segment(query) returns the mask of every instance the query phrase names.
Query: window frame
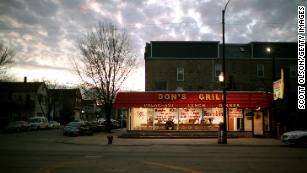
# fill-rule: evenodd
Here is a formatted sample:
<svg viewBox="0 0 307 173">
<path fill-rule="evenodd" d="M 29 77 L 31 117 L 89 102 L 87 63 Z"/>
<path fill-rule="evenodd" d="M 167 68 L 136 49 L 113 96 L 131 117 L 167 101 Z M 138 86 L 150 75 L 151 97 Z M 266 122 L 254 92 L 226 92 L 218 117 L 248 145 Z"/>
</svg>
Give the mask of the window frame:
<svg viewBox="0 0 307 173">
<path fill-rule="evenodd" d="M 177 67 L 177 81 L 181 81 L 179 82 L 184 81 L 184 68 L 182 67 Z M 180 79 L 180 75 L 182 75 L 182 79 Z"/>
<path fill-rule="evenodd" d="M 265 76 L 264 71 L 264 64 L 257 64 L 257 69 L 256 74 L 257 78 L 264 78 L 264 74 Z M 262 75 L 259 75 L 259 72 L 262 72 Z"/>
<path fill-rule="evenodd" d="M 215 78 L 219 78 L 220 73 L 221 75 L 222 69 L 222 64 L 214 64 L 214 76 Z M 216 72 L 220 71 L 219 72 L 219 73 Z"/>
</svg>

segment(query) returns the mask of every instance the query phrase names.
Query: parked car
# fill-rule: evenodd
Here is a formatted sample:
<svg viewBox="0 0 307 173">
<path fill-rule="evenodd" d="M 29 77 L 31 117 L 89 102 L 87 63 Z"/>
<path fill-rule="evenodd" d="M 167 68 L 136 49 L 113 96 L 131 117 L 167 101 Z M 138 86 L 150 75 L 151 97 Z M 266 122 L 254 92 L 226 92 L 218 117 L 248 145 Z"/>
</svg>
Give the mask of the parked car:
<svg viewBox="0 0 307 173">
<path fill-rule="evenodd" d="M 45 117 L 40 117 L 36 116 L 34 117 L 30 117 L 28 121 L 31 127 L 29 128 L 32 130 L 47 129 L 49 125 L 48 122 L 47 118 Z"/>
<path fill-rule="evenodd" d="M 299 130 L 287 132 L 283 134 L 282 133 L 281 139 L 284 143 L 291 144 L 302 144 L 307 143 L 307 129 L 305 130 Z"/>
<path fill-rule="evenodd" d="M 107 125 L 107 120 L 104 118 L 99 118 L 97 121 L 98 123 L 103 125 Z"/>
<path fill-rule="evenodd" d="M 111 121 L 112 127 L 113 128 L 120 128 L 120 124 L 119 121 L 113 119 L 109 120 Z"/>
<path fill-rule="evenodd" d="M 97 121 L 90 121 L 92 122 L 87 122 L 93 132 L 99 132 L 104 130 L 105 126 L 104 124 L 100 123 Z"/>
<path fill-rule="evenodd" d="M 110 119 L 110 124 L 112 128 L 119 128 L 120 126 L 120 125 L 119 121 L 118 121 L 114 119 Z M 98 120 L 98 124 L 99 123 L 106 126 L 107 124 L 107 120 L 103 118 L 99 118 Z"/>
<path fill-rule="evenodd" d="M 65 127 L 64 125 L 63 134 L 65 136 L 72 136 L 89 135 L 93 135 L 93 131 L 91 130 L 89 126 L 82 122 L 76 121 L 74 122 L 72 122 L 68 123 Z"/>
<path fill-rule="evenodd" d="M 49 121 L 48 128 L 55 129 L 59 129 L 60 127 L 60 123 L 56 121 Z"/>
<path fill-rule="evenodd" d="M 28 122 L 24 121 L 13 121 L 11 122 L 7 125 L 4 127 L 4 132 L 13 132 L 28 131 L 30 128 L 30 126 Z"/>
</svg>

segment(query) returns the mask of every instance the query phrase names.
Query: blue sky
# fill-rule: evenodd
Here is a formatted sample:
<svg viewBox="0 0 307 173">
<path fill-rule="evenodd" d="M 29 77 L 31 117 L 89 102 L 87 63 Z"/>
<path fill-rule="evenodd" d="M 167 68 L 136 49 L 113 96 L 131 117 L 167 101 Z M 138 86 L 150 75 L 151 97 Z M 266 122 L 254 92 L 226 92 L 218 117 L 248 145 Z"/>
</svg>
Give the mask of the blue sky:
<svg viewBox="0 0 307 173">
<path fill-rule="evenodd" d="M 145 85 L 144 62 L 144 49 L 146 42 L 162 40 L 183 41 L 222 41 L 221 15 L 227 0 L 119 0 L 0 0 L 0 42 L 16 50 L 16 64 L 10 68 L 10 72 L 18 80 L 22 80 L 24 76 L 28 76 L 28 80 L 49 80 L 64 84 L 72 85 L 78 83 L 77 77 L 72 72 L 71 58 L 76 58 L 80 57 L 76 44 L 84 34 L 93 28 L 98 22 L 111 21 L 121 29 L 125 29 L 129 34 L 133 49 L 138 58 L 138 65 L 132 73 L 124 86 L 124 90 L 144 90 Z M 225 17 L 226 25 L 226 43 L 247 43 L 253 41 L 297 41 L 297 5 L 306 5 L 306 0 L 231 0 L 228 5 Z"/>
</svg>

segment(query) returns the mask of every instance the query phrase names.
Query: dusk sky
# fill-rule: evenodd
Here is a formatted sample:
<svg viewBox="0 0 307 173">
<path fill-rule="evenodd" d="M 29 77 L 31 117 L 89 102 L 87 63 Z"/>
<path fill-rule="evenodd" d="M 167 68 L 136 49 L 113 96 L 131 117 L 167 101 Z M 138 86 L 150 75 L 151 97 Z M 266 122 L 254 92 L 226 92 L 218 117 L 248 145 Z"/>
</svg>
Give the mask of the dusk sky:
<svg viewBox="0 0 307 173">
<path fill-rule="evenodd" d="M 118 28 L 127 30 L 130 37 L 133 48 L 138 59 L 138 64 L 123 88 L 125 90 L 145 90 L 144 49 L 146 42 L 155 41 L 222 41 L 222 12 L 227 0 L 125 0 L 10 0 L 0 0 L 0 41 L 5 45 L 15 50 L 16 56 L 16 64 L 10 68 L 10 73 L 20 82 L 26 75 L 29 81 L 45 79 L 68 85 L 78 84 L 77 78 L 73 73 L 71 59 L 80 57 L 76 42 L 99 22 L 113 22 Z M 226 43 L 248 43 L 252 41 L 268 41 L 297 42 L 297 5 L 307 5 L 306 0 L 231 0 L 228 5 L 225 17 L 226 27 Z"/>
</svg>

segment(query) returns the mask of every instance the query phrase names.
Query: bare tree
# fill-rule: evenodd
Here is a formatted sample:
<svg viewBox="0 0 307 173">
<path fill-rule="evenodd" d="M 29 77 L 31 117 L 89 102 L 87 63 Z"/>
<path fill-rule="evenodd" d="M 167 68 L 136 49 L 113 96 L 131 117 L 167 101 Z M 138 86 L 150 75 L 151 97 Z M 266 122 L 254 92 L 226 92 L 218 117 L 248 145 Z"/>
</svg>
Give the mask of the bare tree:
<svg viewBox="0 0 307 173">
<path fill-rule="evenodd" d="M 130 41 L 126 32 L 119 30 L 113 23 L 99 23 L 92 31 L 87 33 L 81 41 L 79 41 L 79 48 L 81 52 L 81 61 L 78 62 L 74 59 L 75 69 L 76 73 L 77 73 L 85 86 L 92 89 L 95 89 L 96 99 L 102 105 L 107 121 L 107 130 L 111 131 L 110 121 L 114 100 L 117 93 L 133 68 L 136 64 L 136 60 L 135 56 L 132 52 Z"/>
<path fill-rule="evenodd" d="M 8 66 L 14 63 L 13 59 L 14 55 L 14 51 L 10 49 L 7 47 L 5 47 L 1 42 L 0 45 L 0 81 L 3 80 L 5 80 L 7 78 L 6 74 L 7 70 L 6 72 Z"/>
</svg>

